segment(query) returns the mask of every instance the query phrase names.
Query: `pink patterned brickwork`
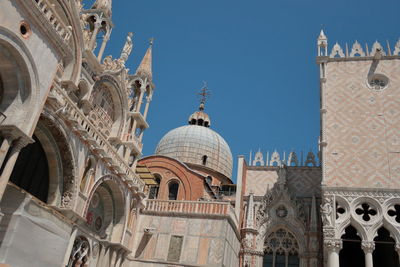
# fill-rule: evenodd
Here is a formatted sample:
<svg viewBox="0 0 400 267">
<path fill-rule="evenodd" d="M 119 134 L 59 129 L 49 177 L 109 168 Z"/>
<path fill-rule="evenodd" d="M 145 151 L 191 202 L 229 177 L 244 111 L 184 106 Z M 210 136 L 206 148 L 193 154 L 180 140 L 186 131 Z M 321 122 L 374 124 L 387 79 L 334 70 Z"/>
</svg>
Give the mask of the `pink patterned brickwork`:
<svg viewBox="0 0 400 267">
<path fill-rule="evenodd" d="M 400 59 L 380 60 L 376 66 L 371 60 L 327 62 L 326 76 L 327 80 L 323 91 L 324 95 L 326 113 L 323 123 L 323 138 L 327 144 L 324 150 L 324 165 L 325 175 L 323 184 L 334 187 L 381 188 L 400 188 L 400 134 Z M 381 91 L 374 91 L 367 86 L 367 76 L 370 71 L 382 74 L 389 78 L 389 84 L 387 88 Z"/>
</svg>

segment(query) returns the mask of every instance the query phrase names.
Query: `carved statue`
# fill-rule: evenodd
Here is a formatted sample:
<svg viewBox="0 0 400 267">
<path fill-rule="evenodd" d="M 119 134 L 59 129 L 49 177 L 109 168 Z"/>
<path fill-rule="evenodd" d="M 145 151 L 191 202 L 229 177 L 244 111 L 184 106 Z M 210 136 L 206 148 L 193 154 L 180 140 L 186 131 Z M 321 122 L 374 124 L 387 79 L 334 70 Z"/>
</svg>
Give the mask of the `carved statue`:
<svg viewBox="0 0 400 267">
<path fill-rule="evenodd" d="M 322 218 L 324 226 L 331 226 L 332 224 L 331 218 L 332 214 L 333 208 L 331 204 L 329 199 L 325 199 L 326 201 L 325 203 L 321 205 L 321 208 Z"/>
<path fill-rule="evenodd" d="M 120 59 L 126 62 L 128 58 L 131 53 L 133 46 L 132 37 L 133 35 L 130 31 L 127 36 L 126 41 L 121 53 Z"/>
<path fill-rule="evenodd" d="M 99 9 L 103 10 L 103 11 L 106 15 L 111 16 L 112 2 L 112 0 L 96 0 L 91 9 Z"/>
</svg>

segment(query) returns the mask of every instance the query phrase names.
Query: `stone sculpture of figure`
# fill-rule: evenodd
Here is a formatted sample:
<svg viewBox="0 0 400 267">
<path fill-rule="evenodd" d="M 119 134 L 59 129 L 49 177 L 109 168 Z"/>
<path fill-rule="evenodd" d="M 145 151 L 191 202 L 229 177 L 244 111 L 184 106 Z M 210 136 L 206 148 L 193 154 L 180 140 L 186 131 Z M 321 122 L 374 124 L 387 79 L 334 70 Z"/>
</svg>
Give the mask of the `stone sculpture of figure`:
<svg viewBox="0 0 400 267">
<path fill-rule="evenodd" d="M 331 217 L 333 209 L 332 205 L 331 204 L 329 198 L 328 200 L 327 198 L 325 203 L 321 205 L 321 208 L 322 218 L 324 226 L 331 226 Z"/>
<path fill-rule="evenodd" d="M 91 9 L 99 9 L 103 10 L 103 11 L 107 16 L 111 16 L 112 0 L 96 0 Z"/>
<path fill-rule="evenodd" d="M 133 46 L 132 38 L 133 34 L 130 32 L 129 32 L 124 46 L 121 53 L 120 59 L 126 62 L 128 58 L 131 53 Z"/>
</svg>

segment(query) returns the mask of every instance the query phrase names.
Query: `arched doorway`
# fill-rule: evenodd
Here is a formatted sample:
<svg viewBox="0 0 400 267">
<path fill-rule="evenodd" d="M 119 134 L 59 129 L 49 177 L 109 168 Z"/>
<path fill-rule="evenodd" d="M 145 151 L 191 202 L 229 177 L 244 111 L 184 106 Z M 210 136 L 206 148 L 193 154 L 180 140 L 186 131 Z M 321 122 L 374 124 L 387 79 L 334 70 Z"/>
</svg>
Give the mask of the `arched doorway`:
<svg viewBox="0 0 400 267">
<path fill-rule="evenodd" d="M 343 242 L 343 247 L 339 254 L 340 263 L 340 267 L 365 267 L 365 258 L 364 253 L 361 247 L 361 238 L 358 234 L 356 229 L 350 225 L 345 229 L 345 234 L 343 234 L 341 238 Z"/>
<path fill-rule="evenodd" d="M 22 149 L 19 155 L 11 175 L 10 177 L 10 181 L 42 201 L 47 202 L 49 186 L 49 170 L 48 161 L 44 150 L 41 143 L 37 137 L 33 134 L 34 143 L 28 145 Z"/>
<path fill-rule="evenodd" d="M 389 231 L 382 227 L 378 231 L 378 236 L 374 238 L 375 245 L 375 249 L 373 252 L 373 262 L 374 266 L 396 267 L 400 267 L 398 254 L 395 250 L 395 241 L 390 235 Z"/>
<path fill-rule="evenodd" d="M 298 243 L 296 239 L 293 234 L 286 230 L 282 228 L 270 234 L 266 239 L 264 245 L 264 252 L 263 267 L 300 267 L 299 254 L 299 248 Z"/>
</svg>

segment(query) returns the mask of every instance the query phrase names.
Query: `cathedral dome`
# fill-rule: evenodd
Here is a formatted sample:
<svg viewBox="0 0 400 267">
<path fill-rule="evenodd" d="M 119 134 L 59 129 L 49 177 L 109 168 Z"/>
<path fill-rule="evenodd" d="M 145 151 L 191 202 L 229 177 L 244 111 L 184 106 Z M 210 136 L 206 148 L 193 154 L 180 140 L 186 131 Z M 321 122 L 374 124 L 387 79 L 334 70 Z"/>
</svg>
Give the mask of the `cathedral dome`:
<svg viewBox="0 0 400 267">
<path fill-rule="evenodd" d="M 230 179 L 232 172 L 232 155 L 229 147 L 225 140 L 217 133 L 207 127 L 198 125 L 187 125 L 172 130 L 165 135 L 160 141 L 156 149 L 156 154 L 171 157 L 186 163 L 189 163 L 207 167 L 224 175 Z"/>
</svg>

